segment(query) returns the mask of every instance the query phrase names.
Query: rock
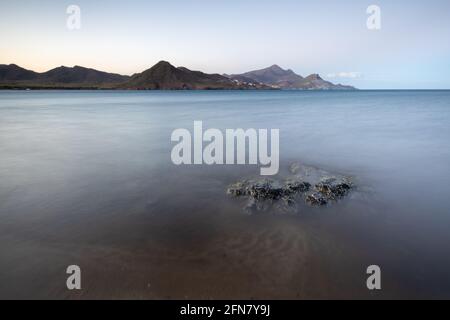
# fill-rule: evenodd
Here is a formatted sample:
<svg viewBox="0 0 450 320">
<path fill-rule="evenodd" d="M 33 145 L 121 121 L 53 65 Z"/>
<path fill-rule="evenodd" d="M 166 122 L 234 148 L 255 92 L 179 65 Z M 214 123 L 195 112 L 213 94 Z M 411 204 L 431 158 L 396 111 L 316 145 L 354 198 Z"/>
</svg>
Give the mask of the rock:
<svg viewBox="0 0 450 320">
<path fill-rule="evenodd" d="M 352 186 L 351 182 L 345 178 L 328 177 L 330 178 L 323 178 L 320 182 L 315 185 L 315 190 L 322 194 L 327 198 L 331 200 L 335 200 L 343 197 L 347 195 Z"/>
<path fill-rule="evenodd" d="M 228 188 L 227 193 L 235 197 L 244 197 L 248 198 L 248 201 L 244 208 L 245 212 L 252 213 L 260 211 L 264 211 L 275 205 L 279 211 L 290 212 L 295 209 L 296 201 L 296 195 L 308 191 L 311 187 L 310 183 L 294 179 L 290 179 L 283 182 L 266 179 L 262 179 L 260 180 L 243 180 L 232 185 Z"/>
<path fill-rule="evenodd" d="M 282 198 L 286 193 L 286 189 L 277 182 L 270 180 L 264 180 L 262 181 L 258 181 L 250 185 L 247 189 L 250 196 L 251 197 L 258 200 L 278 200 Z"/>
<path fill-rule="evenodd" d="M 353 185 L 348 177 L 333 175 L 323 170 L 308 166 L 302 166 L 301 164 L 295 163 L 290 166 L 290 172 L 296 175 L 291 176 L 284 180 L 257 179 L 255 180 L 243 180 L 232 185 L 227 189 L 227 193 L 235 197 L 246 197 L 248 201 L 244 209 L 250 213 L 266 210 L 271 207 L 275 207 L 278 211 L 289 212 L 296 211 L 301 202 L 311 206 L 324 206 L 347 195 L 353 187 Z"/>
<path fill-rule="evenodd" d="M 319 192 L 317 192 L 307 195 L 305 199 L 306 203 L 312 206 L 322 206 L 327 204 L 328 203 L 327 199 L 323 196 L 323 194 Z"/>
<path fill-rule="evenodd" d="M 292 194 L 294 193 L 301 192 L 305 192 L 309 190 L 311 186 L 311 184 L 307 182 L 299 180 L 292 179 L 288 179 L 285 183 L 285 187 L 288 192 Z"/>
<path fill-rule="evenodd" d="M 228 188 L 227 193 L 236 197 L 245 196 L 258 200 L 271 200 L 290 199 L 290 196 L 299 193 L 305 192 L 309 190 L 312 184 L 303 181 L 290 179 L 282 183 L 272 180 L 264 179 L 262 180 L 243 180 L 232 185 Z"/>
<path fill-rule="evenodd" d="M 241 182 L 238 182 L 232 185 L 227 189 L 227 193 L 230 195 L 237 197 L 242 196 L 246 196 L 247 194 L 247 186 L 248 184 L 246 180 L 245 180 Z"/>
</svg>

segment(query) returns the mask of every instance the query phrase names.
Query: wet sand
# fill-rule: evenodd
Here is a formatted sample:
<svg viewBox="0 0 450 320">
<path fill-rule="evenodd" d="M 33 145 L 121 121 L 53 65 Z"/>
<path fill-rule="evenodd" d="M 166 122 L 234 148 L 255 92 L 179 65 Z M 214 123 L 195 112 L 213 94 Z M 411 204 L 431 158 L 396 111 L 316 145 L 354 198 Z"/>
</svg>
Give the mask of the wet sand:
<svg viewBox="0 0 450 320">
<path fill-rule="evenodd" d="M 383 280 L 387 287 L 380 293 L 370 293 L 365 286 L 365 267 L 371 264 L 371 256 L 362 243 L 358 244 L 343 234 L 342 226 L 329 216 L 341 214 L 329 208 L 314 209 L 302 215 L 279 215 L 271 213 L 248 215 L 241 210 L 242 204 L 227 200 L 206 212 L 201 199 L 197 205 L 189 204 L 183 212 L 177 211 L 158 217 L 150 212 L 118 215 L 113 219 L 107 216 L 91 218 L 89 222 L 75 220 L 63 225 L 56 225 L 51 221 L 41 221 L 45 228 L 38 232 L 36 226 L 10 237 L 7 230 L 1 230 L 0 245 L 2 253 L 1 264 L 9 272 L 1 277 L 2 288 L 0 298 L 85 299 L 250 299 L 372 298 L 407 297 L 411 294 L 397 286 L 397 280 L 388 281 L 389 271 Z M 70 293 L 65 286 L 65 268 L 71 264 L 78 264 L 82 270 L 82 291 Z"/>
</svg>

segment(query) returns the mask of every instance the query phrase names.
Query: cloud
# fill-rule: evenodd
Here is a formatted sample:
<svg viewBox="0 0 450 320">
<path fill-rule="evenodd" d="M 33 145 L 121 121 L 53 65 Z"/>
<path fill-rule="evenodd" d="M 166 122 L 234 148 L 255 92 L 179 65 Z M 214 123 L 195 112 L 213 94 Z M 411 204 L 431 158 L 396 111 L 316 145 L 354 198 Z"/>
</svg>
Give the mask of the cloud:
<svg viewBox="0 0 450 320">
<path fill-rule="evenodd" d="M 341 72 L 337 73 L 331 73 L 326 76 L 329 78 L 348 78 L 353 79 L 360 78 L 362 77 L 362 73 L 360 72 Z"/>
</svg>

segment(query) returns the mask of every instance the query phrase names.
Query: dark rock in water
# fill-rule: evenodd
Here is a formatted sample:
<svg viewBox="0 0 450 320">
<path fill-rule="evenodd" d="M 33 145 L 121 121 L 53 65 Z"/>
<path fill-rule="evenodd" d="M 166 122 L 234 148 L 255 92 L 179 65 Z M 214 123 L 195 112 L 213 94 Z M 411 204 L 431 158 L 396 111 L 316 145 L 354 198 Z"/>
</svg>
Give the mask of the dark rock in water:
<svg viewBox="0 0 450 320">
<path fill-rule="evenodd" d="M 234 184 L 228 188 L 227 193 L 236 197 L 243 196 L 247 196 L 248 194 L 248 189 L 247 191 L 248 183 L 245 179 L 244 181 L 240 182 L 238 182 Z"/>
<path fill-rule="evenodd" d="M 322 179 L 319 183 L 315 185 L 315 189 L 327 198 L 331 200 L 335 200 L 343 197 L 348 194 L 352 186 L 351 182 L 346 178 L 338 179 L 334 177 L 326 178 Z"/>
<path fill-rule="evenodd" d="M 333 175 L 323 170 L 296 163 L 290 166 L 290 170 L 293 175 L 284 181 L 265 179 L 245 180 L 235 183 L 228 188 L 227 193 L 236 197 L 244 197 L 248 199 L 245 210 L 249 212 L 262 211 L 275 206 L 277 210 L 286 211 L 291 211 L 296 209 L 301 202 L 311 206 L 323 206 L 342 198 L 348 194 L 353 187 L 352 183 L 348 177 Z"/>
<path fill-rule="evenodd" d="M 312 206 L 322 206 L 327 204 L 328 202 L 327 200 L 322 193 L 318 192 L 317 192 L 307 195 L 305 199 L 306 203 Z"/>
<path fill-rule="evenodd" d="M 285 186 L 286 190 L 291 193 L 304 192 L 308 191 L 310 189 L 311 185 L 309 182 L 298 180 L 291 179 L 286 181 Z"/>
<path fill-rule="evenodd" d="M 282 198 L 286 191 L 281 185 L 276 182 L 269 180 L 263 180 L 263 181 L 252 184 L 247 188 L 249 196 L 253 198 L 259 200 L 278 200 Z"/>
<path fill-rule="evenodd" d="M 267 179 L 262 179 L 260 180 L 246 180 L 233 184 L 228 188 L 227 193 L 236 197 L 247 197 L 248 201 L 244 209 L 249 212 L 259 211 L 263 211 L 275 203 L 284 211 L 288 210 L 296 204 L 295 195 L 309 190 L 311 186 L 309 183 L 297 180 L 287 180 L 285 183 Z"/>
<path fill-rule="evenodd" d="M 309 190 L 311 186 L 310 183 L 298 180 L 288 180 L 284 183 L 266 179 L 261 180 L 246 180 L 233 184 L 228 188 L 227 193 L 234 196 L 247 196 L 253 199 L 260 200 L 279 200 L 300 192 L 305 192 Z"/>
</svg>

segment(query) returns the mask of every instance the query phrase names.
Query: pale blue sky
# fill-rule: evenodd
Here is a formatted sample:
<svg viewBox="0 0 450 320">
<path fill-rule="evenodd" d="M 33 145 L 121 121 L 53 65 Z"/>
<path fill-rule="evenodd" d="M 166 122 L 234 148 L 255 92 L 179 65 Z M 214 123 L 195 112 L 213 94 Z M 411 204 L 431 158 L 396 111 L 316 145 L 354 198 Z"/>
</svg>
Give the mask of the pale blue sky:
<svg viewBox="0 0 450 320">
<path fill-rule="evenodd" d="M 276 64 L 305 76 L 317 72 L 327 79 L 364 88 L 445 88 L 450 89 L 450 1 L 446 0 L 369 0 L 322 0 L 310 1 L 288 0 L 174 0 L 154 1 L 74 0 L 70 1 L 50 0 L 7 1 L 0 0 L 0 63 L 15 63 L 41 72 L 60 65 L 80 65 L 125 74 L 140 72 L 162 59 L 177 65 L 208 72 L 227 73 L 239 73 Z M 366 28 L 366 8 L 373 3 L 381 7 L 382 30 L 372 32 Z M 66 9 L 71 3 L 81 7 L 82 30 L 70 31 L 66 28 Z M 355 72 L 361 75 L 357 78 L 331 78 L 327 75 Z"/>
</svg>

